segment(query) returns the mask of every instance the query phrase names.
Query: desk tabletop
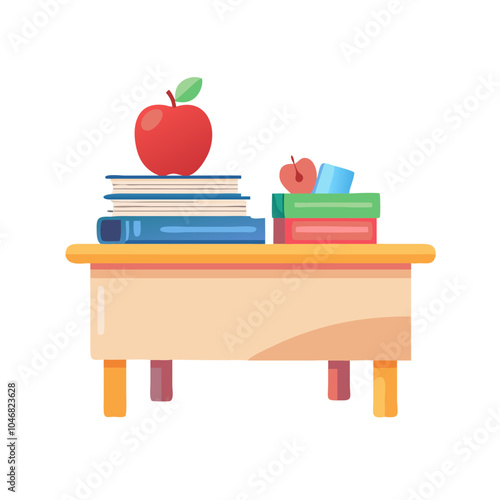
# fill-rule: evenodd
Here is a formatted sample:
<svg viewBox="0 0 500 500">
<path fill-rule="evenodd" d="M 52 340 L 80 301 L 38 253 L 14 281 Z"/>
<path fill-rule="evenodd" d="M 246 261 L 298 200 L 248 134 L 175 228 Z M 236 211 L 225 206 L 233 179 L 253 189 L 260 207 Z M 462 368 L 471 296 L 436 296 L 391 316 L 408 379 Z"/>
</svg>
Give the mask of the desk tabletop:
<svg viewBox="0 0 500 500">
<path fill-rule="evenodd" d="M 158 263 L 169 264 L 218 264 L 222 263 L 243 264 L 299 264 L 312 261 L 331 264 L 342 263 L 364 263 L 368 264 L 389 263 L 395 264 L 430 263 L 435 259 L 435 250 L 431 245 L 423 244 L 327 244 L 320 243 L 316 244 L 117 244 L 77 244 L 69 246 L 66 252 L 67 259 L 73 263 L 110 264 L 154 264 Z"/>
</svg>

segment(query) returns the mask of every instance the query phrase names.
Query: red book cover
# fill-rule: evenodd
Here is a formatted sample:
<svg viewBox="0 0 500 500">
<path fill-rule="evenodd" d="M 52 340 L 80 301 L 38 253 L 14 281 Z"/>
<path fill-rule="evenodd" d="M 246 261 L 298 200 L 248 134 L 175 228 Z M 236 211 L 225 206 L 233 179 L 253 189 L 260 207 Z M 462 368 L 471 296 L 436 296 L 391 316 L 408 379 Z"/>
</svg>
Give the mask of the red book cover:
<svg viewBox="0 0 500 500">
<path fill-rule="evenodd" d="M 343 243 L 347 244 L 352 243 L 376 243 L 376 229 L 377 219 L 373 218 L 361 219 L 362 218 L 348 219 L 329 219 L 281 218 L 274 218 L 274 243 Z"/>
</svg>

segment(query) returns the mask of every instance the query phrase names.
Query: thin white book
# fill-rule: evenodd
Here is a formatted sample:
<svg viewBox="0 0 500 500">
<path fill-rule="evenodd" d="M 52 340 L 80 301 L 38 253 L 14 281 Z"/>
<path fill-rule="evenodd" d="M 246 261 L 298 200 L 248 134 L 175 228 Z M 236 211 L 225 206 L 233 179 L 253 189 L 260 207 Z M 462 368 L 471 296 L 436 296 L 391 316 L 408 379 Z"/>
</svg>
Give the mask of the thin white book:
<svg viewBox="0 0 500 500">
<path fill-rule="evenodd" d="M 122 194 L 126 193 L 133 194 L 149 193 L 156 194 L 193 194 L 197 193 L 222 194 L 234 194 L 238 193 L 238 183 L 241 176 L 176 176 L 172 175 L 168 176 L 125 176 L 109 175 L 106 178 L 111 180 L 113 187 L 112 194 Z"/>
</svg>

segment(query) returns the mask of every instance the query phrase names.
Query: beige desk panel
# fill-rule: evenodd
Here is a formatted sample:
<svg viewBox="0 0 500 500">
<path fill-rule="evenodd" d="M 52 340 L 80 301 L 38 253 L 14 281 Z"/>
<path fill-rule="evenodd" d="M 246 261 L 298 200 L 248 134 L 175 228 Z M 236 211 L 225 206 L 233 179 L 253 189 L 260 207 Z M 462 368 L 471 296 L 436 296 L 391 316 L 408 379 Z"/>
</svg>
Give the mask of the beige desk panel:
<svg viewBox="0 0 500 500">
<path fill-rule="evenodd" d="M 325 360 L 388 359 L 409 360 L 410 356 L 411 279 L 409 270 L 268 270 L 140 270 L 136 269 L 116 270 L 95 269 L 91 273 L 91 351 L 93 359 L 144 359 L 157 360 L 180 359 L 321 359 Z"/>
</svg>

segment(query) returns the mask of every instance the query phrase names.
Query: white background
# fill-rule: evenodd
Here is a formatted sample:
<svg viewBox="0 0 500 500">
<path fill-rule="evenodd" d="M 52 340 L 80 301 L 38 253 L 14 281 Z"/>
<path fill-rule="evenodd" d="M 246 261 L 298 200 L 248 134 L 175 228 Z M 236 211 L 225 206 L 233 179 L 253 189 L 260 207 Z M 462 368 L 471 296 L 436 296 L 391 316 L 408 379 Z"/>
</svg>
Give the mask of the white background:
<svg viewBox="0 0 500 500">
<path fill-rule="evenodd" d="M 37 1 L 10 2 L 2 7 L 1 154 L 2 379 L 19 381 L 19 499 L 84 498 L 76 485 L 91 478 L 91 498 L 164 498 L 191 499 L 284 498 L 392 499 L 498 497 L 499 433 L 490 415 L 500 411 L 498 364 L 498 206 L 500 110 L 499 8 L 494 0 L 454 1 L 347 1 L 223 0 L 218 11 L 210 0 L 183 2 L 143 0 L 134 2 L 71 1 L 60 7 L 47 22 Z M 164 423 L 153 422 L 156 405 L 149 400 L 149 367 L 146 361 L 128 362 L 128 407 L 126 419 L 104 418 L 102 411 L 102 363 L 90 358 L 88 316 L 89 268 L 67 262 L 64 249 L 71 243 L 96 243 L 95 221 L 110 208 L 102 197 L 111 190 L 105 174 L 147 174 L 135 151 L 133 132 L 136 115 L 147 105 L 169 102 L 164 92 L 191 75 L 203 77 L 203 89 L 194 102 L 209 115 L 213 128 L 213 147 L 199 174 L 242 173 L 242 193 L 252 196 L 250 215 L 268 217 L 268 242 L 271 237 L 271 193 L 282 191 L 277 174 L 291 154 L 355 170 L 352 192 L 381 192 L 380 243 L 431 243 L 438 252 L 434 264 L 413 266 L 413 361 L 399 364 L 399 417 L 390 420 L 373 417 L 370 362 L 352 363 L 352 399 L 347 402 L 328 401 L 326 362 L 174 362 L 174 411 Z M 53 164 L 64 163 L 68 147 L 75 148 L 106 117 L 114 127 L 74 169 L 58 176 Z M 447 137 L 394 187 L 387 178 L 417 147 L 415 141 L 429 139 L 438 127 Z M 256 154 L 244 153 L 249 136 L 270 137 L 265 130 L 277 109 L 295 116 Z M 120 452 L 123 460 L 100 485 L 92 463 L 106 461 L 112 452 Z M 296 460 L 280 469 L 277 461 L 286 441 L 301 447 Z M 76 326 L 80 331 L 53 355 L 51 336 Z M 153 90 L 138 90 L 149 68 L 166 73 Z M 279 473 L 264 487 L 251 486 L 256 473 L 269 467 Z M 498 83 L 480 102 L 473 97 L 482 78 Z M 136 425 L 150 432 L 136 449 L 127 440 Z M 124 95 L 140 96 L 133 108 L 119 104 Z M 39 368 L 27 378 L 19 371 L 35 362 Z M 374 14 L 391 7 L 395 12 L 374 22 Z M 437 473 L 447 461 L 454 473 L 446 476 Z M 455 118 L 465 100 L 467 117 Z M 44 352 L 52 353 L 52 360 L 39 361 Z M 356 49 L 348 58 L 345 43 Z M 41 27 L 25 27 L 34 19 Z"/>
</svg>

